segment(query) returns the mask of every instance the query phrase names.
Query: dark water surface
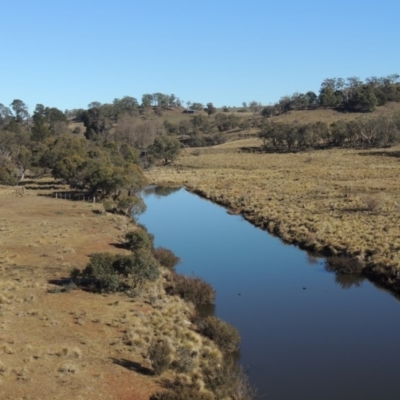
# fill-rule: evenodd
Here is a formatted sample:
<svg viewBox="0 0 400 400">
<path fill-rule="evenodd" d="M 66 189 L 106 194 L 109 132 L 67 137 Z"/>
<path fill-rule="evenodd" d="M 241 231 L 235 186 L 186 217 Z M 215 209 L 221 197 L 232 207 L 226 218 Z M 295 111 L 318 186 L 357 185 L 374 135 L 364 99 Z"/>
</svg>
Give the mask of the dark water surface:
<svg viewBox="0 0 400 400">
<path fill-rule="evenodd" d="M 172 249 L 182 260 L 177 271 L 202 277 L 217 290 L 216 315 L 238 328 L 241 334 L 241 361 L 262 398 L 275 400 L 304 399 L 310 400 L 341 399 L 400 399 L 400 303 L 389 293 L 379 289 L 366 280 L 339 279 L 324 270 L 323 260 L 312 258 L 294 246 L 286 245 L 276 238 L 246 222 L 242 217 L 229 215 L 223 208 L 181 189 L 167 196 L 158 194 L 151 188 L 143 195 L 148 210 L 139 219 L 155 237 L 155 245 Z"/>
</svg>

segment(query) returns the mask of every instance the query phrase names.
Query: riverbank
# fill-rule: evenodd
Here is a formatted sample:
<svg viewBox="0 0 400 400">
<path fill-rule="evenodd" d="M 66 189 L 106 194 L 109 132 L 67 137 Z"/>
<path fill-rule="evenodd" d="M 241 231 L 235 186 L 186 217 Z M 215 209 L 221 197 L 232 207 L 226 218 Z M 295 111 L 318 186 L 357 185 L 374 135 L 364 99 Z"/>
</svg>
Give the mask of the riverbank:
<svg viewBox="0 0 400 400">
<path fill-rule="evenodd" d="M 223 356 L 214 343 L 194 330 L 190 321 L 193 308 L 178 297 L 167 295 L 164 289 L 171 273 L 163 267 L 160 279 L 146 285 L 134 299 L 122 294 L 95 294 L 80 290 L 62 291 L 58 284 L 68 277 L 72 268 L 84 269 L 89 260 L 89 254 L 96 252 L 108 252 L 114 254 L 128 254 L 127 250 L 117 246 L 123 239 L 126 232 L 135 227 L 129 218 L 103 212 L 101 204 L 55 199 L 37 194 L 48 194 L 44 184 L 34 189 L 17 190 L 4 187 L 0 188 L 0 382 L 1 399 L 35 398 L 80 399 L 148 399 L 152 393 L 165 389 L 161 382 L 176 381 L 200 387 L 204 386 L 202 369 L 208 361 L 218 362 Z M 166 371 L 161 378 L 153 375 L 148 349 L 153 338 L 166 339 L 173 349 L 186 348 L 197 354 L 192 357 L 193 373 L 189 374 Z"/>
<path fill-rule="evenodd" d="M 363 267 L 362 274 L 397 292 L 400 288 L 399 280 L 400 264 L 400 241 L 399 228 L 400 216 L 399 147 L 387 149 L 361 150 L 334 150 L 314 151 L 292 154 L 276 154 L 248 153 L 249 149 L 259 148 L 262 142 L 258 139 L 245 139 L 210 148 L 196 149 L 186 149 L 171 166 L 152 169 L 147 175 L 154 184 L 185 185 L 189 190 L 226 207 L 231 212 L 241 214 L 252 223 L 278 236 L 285 241 L 327 256 L 344 256 L 356 259 Z"/>
</svg>

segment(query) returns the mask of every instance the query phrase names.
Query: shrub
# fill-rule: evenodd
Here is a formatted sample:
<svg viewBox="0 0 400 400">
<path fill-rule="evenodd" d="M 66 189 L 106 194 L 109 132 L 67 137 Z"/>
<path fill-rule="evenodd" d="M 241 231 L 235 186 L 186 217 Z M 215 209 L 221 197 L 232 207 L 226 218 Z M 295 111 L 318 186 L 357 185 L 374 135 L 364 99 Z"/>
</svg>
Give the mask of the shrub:
<svg viewBox="0 0 400 400">
<path fill-rule="evenodd" d="M 173 363 L 172 365 L 175 370 L 180 373 L 186 373 L 191 372 L 194 368 L 194 361 L 192 355 L 192 351 L 188 349 L 183 347 L 179 347 L 177 350 L 176 354 L 176 358 Z"/>
<path fill-rule="evenodd" d="M 120 289 L 122 282 L 121 278 L 116 273 L 114 266 L 115 256 L 108 253 L 94 253 L 90 255 L 90 262 L 82 272 L 81 277 L 88 285 L 91 290 L 101 292 L 114 292 Z M 71 278 L 76 278 L 77 274 L 75 270 L 71 271 Z"/>
<path fill-rule="evenodd" d="M 18 179 L 16 173 L 10 169 L 5 167 L 0 167 L 0 184 L 6 185 L 13 186 L 17 185 L 18 181 Z"/>
<path fill-rule="evenodd" d="M 124 196 L 118 200 L 117 206 L 117 210 L 124 215 L 131 217 L 134 219 L 138 216 L 142 214 L 146 210 L 146 206 L 144 202 L 140 197 L 136 196 Z"/>
<path fill-rule="evenodd" d="M 126 242 L 125 244 L 128 249 L 134 251 L 144 248 L 151 249 L 153 246 L 153 235 L 151 235 L 144 229 L 137 229 L 137 230 L 126 233 L 125 238 Z"/>
<path fill-rule="evenodd" d="M 342 274 L 361 274 L 363 269 L 363 265 L 356 259 L 345 256 L 335 256 L 327 258 L 325 266 L 326 270 L 330 272 L 336 272 Z"/>
<path fill-rule="evenodd" d="M 166 340 L 156 341 L 153 340 L 149 348 L 148 352 L 148 356 L 151 362 L 153 369 L 155 375 L 159 375 L 168 369 L 171 363 L 171 349 L 169 345 Z"/>
<path fill-rule="evenodd" d="M 127 267 L 124 272 L 126 276 L 130 276 L 131 281 L 130 282 L 132 287 L 135 288 L 141 285 L 146 281 L 155 281 L 159 277 L 160 273 L 159 269 L 159 265 L 157 261 L 149 251 L 142 249 L 136 252 L 131 259 L 133 261 L 132 264 Z"/>
<path fill-rule="evenodd" d="M 142 249 L 131 255 L 114 255 L 107 253 L 95 253 L 90 255 L 90 262 L 82 272 L 77 269 L 71 271 L 70 276 L 74 283 L 79 283 L 83 285 L 88 286 L 90 290 L 100 292 L 114 292 L 137 287 L 141 285 L 146 281 L 155 281 L 159 276 L 159 264 L 149 251 Z"/>
<path fill-rule="evenodd" d="M 171 270 L 173 270 L 177 264 L 181 261 L 179 257 L 177 257 L 171 250 L 161 247 L 159 247 L 153 250 L 153 252 L 154 257 L 158 260 L 161 265 Z"/>
<path fill-rule="evenodd" d="M 250 383 L 248 377 L 240 366 L 232 359 L 226 359 L 222 365 L 215 363 L 208 363 L 206 367 L 203 370 L 203 375 L 206 388 L 214 393 L 216 399 L 223 399 L 227 398 L 231 399 L 250 400 L 256 398 L 256 390 Z"/>
<path fill-rule="evenodd" d="M 195 306 L 199 306 L 205 304 L 212 304 L 215 299 L 215 292 L 211 285 L 204 281 L 200 278 L 196 277 L 191 277 L 183 275 L 178 274 L 174 274 L 173 281 L 173 285 L 169 294 L 178 295 L 185 300 L 192 302 Z"/>
<path fill-rule="evenodd" d="M 239 350 L 240 336 L 238 330 L 229 324 L 216 317 L 210 316 L 202 320 L 199 324 L 199 329 L 202 334 L 215 342 L 222 352 L 226 353 L 230 353 Z"/>
</svg>

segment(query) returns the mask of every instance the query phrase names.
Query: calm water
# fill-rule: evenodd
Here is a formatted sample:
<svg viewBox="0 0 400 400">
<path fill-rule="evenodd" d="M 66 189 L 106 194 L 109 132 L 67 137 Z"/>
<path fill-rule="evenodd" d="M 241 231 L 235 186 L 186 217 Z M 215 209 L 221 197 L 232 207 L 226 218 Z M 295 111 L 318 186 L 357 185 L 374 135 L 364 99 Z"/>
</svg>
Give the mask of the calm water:
<svg viewBox="0 0 400 400">
<path fill-rule="evenodd" d="M 155 237 L 155 245 L 172 249 L 182 260 L 177 271 L 198 276 L 211 283 L 217 292 L 216 315 L 236 326 L 241 334 L 241 361 L 262 398 L 275 400 L 304 399 L 400 399 L 400 303 L 390 294 L 377 288 L 367 281 L 339 280 L 324 270 L 323 260 L 310 258 L 306 253 L 293 246 L 283 244 L 280 240 L 246 222 L 242 217 L 229 215 L 223 208 L 180 189 L 167 196 L 158 194 L 151 190 L 143 195 L 148 210 L 139 219 Z"/>
</svg>

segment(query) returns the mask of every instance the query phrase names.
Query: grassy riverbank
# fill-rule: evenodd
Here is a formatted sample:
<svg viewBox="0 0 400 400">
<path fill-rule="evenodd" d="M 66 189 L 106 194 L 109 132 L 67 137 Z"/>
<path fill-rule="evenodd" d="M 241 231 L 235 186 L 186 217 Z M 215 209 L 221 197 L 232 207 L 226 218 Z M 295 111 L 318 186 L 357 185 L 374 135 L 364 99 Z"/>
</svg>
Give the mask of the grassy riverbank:
<svg viewBox="0 0 400 400">
<path fill-rule="evenodd" d="M 135 228 L 134 224 L 125 217 L 104 213 L 100 204 L 55 199 L 37 195 L 47 193 L 43 184 L 41 189 L 21 191 L 4 187 L 0 189 L 0 391 L 1 399 L 33 398 L 82 399 L 149 399 L 150 395 L 172 384 L 190 385 L 200 393 L 206 385 L 204 372 L 223 362 L 222 352 L 213 341 L 199 333 L 191 321 L 193 307 L 177 296 L 167 295 L 165 287 L 171 285 L 171 272 L 166 268 L 161 268 L 161 277 L 155 282 L 148 282 L 134 298 L 121 294 L 96 294 L 81 290 L 63 292 L 57 284 L 68 276 L 72 268 L 84 269 L 89 260 L 89 253 L 108 252 L 114 254 L 129 254 L 128 250 L 115 245 L 122 242 L 126 232 Z M 190 352 L 190 369 L 168 370 L 161 377 L 153 375 L 153 367 L 149 355 L 149 346 L 153 340 L 167 342 L 172 351 L 170 358 L 177 361 L 179 354 Z"/>
<path fill-rule="evenodd" d="M 290 243 L 295 243 L 313 251 L 329 255 L 343 255 L 357 259 L 364 266 L 363 273 L 396 291 L 400 289 L 398 277 L 400 270 L 400 237 L 399 233 L 400 211 L 400 183 L 398 179 L 400 171 L 399 157 L 400 147 L 373 150 L 343 149 L 302 152 L 294 154 L 247 153 L 245 149 L 258 148 L 262 145 L 260 139 L 244 139 L 209 148 L 187 149 L 170 167 L 156 168 L 147 174 L 153 183 L 185 185 L 192 191 L 225 206 L 233 212 L 241 213 L 254 224 L 268 230 Z"/>
</svg>

